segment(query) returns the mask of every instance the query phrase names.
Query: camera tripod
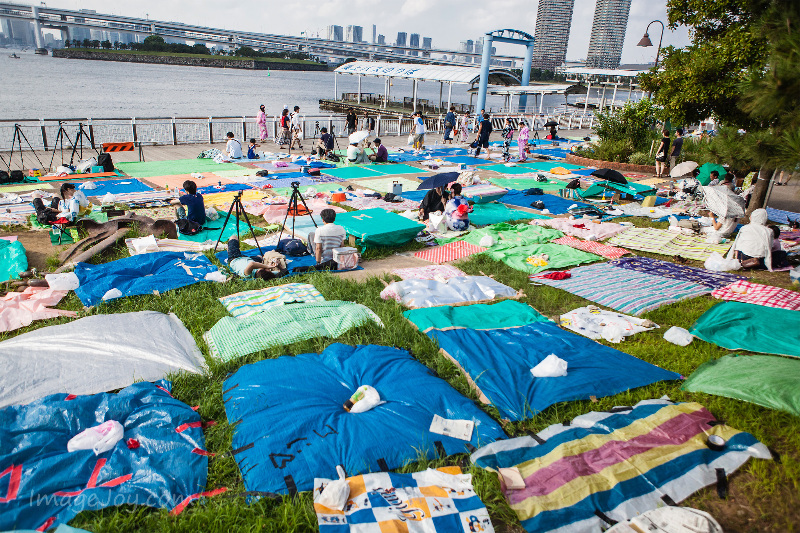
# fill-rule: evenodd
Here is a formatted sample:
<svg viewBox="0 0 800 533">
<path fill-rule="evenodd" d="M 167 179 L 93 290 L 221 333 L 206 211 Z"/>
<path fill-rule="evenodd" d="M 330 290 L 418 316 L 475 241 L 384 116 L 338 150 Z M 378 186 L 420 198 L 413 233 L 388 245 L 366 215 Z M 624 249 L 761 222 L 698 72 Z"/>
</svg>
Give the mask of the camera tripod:
<svg viewBox="0 0 800 533">
<path fill-rule="evenodd" d="M 312 140 L 312 142 L 310 150 L 309 155 L 313 156 L 316 152 L 317 144 L 317 139 L 320 133 L 320 128 L 319 121 L 315 121 L 315 128 Z"/>
<path fill-rule="evenodd" d="M 227 214 L 225 221 L 221 229 L 220 234 L 214 248 L 215 253 L 221 241 L 221 240 L 228 222 L 235 208 L 236 226 L 236 231 L 237 239 L 240 240 L 240 215 L 243 215 L 246 223 L 254 239 L 260 254 L 263 256 L 264 253 L 256 238 L 255 233 L 241 201 L 243 191 L 240 191 L 235 195 Z"/>
<path fill-rule="evenodd" d="M 13 158 L 15 149 L 15 145 L 18 146 L 18 150 L 20 159 L 20 170 L 24 170 L 25 166 L 24 162 L 22 142 L 24 140 L 29 149 L 40 164 L 40 168 L 44 168 L 44 165 L 38 156 L 22 130 L 21 126 L 18 124 L 14 124 L 14 133 L 12 139 L 11 150 L 9 156 L 9 160 L 7 164 L 7 169 L 10 174 L 11 172 L 11 166 L 13 162 Z"/>
<path fill-rule="evenodd" d="M 279 244 L 284 230 L 286 226 L 286 222 L 290 213 L 292 216 L 292 238 L 296 238 L 295 231 L 295 221 L 297 214 L 303 215 L 307 213 L 310 217 L 316 229 L 318 226 L 313 217 L 312 212 L 308 207 L 299 190 L 300 182 L 291 182 L 292 192 L 287 208 L 287 211 L 284 219 L 281 231 L 278 238 L 278 242 Z M 298 200 L 303 204 L 306 213 L 299 213 L 299 207 Z"/>
<path fill-rule="evenodd" d="M 50 167 L 52 168 L 56 152 L 59 148 L 61 153 L 62 165 L 64 164 L 64 138 L 72 147 L 72 151 L 70 157 L 69 166 L 73 166 L 76 153 L 80 150 L 79 157 L 79 161 L 83 159 L 84 137 L 89 145 L 99 156 L 99 152 L 96 148 L 93 139 L 86 133 L 84 124 L 79 122 L 74 143 L 70 138 L 64 127 L 63 122 L 59 121 L 59 129 L 54 144 L 54 150 L 51 158 Z"/>
</svg>

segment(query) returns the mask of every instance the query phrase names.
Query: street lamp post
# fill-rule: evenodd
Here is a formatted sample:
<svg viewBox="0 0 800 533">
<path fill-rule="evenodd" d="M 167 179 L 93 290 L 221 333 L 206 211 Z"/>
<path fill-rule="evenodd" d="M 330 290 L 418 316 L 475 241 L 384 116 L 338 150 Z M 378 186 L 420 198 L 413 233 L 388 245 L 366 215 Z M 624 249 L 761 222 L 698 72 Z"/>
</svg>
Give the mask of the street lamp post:
<svg viewBox="0 0 800 533">
<path fill-rule="evenodd" d="M 654 67 L 657 71 L 660 54 L 660 51 L 662 44 L 665 27 L 663 23 L 659 20 L 654 20 L 649 23 L 647 27 L 644 35 L 637 45 L 637 46 L 642 47 L 652 47 L 653 44 L 649 36 L 649 30 L 650 26 L 654 23 L 659 23 L 661 26 L 661 34 L 659 40 L 655 62 Z M 652 90 L 648 94 L 648 98 L 650 98 L 652 94 Z"/>
</svg>

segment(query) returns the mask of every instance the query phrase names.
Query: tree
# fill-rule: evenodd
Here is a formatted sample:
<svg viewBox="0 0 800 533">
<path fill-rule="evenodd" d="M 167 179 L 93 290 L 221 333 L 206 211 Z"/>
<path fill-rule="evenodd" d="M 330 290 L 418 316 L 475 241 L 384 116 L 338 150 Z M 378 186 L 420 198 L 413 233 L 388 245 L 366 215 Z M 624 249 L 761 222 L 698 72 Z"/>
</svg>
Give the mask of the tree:
<svg viewBox="0 0 800 533">
<path fill-rule="evenodd" d="M 83 39 L 82 44 L 83 48 L 91 48 L 91 40 L 89 39 Z"/>
<path fill-rule="evenodd" d="M 111 49 L 113 45 L 112 44 L 109 40 L 105 40 L 100 43 L 102 47 L 102 48 L 107 50 Z"/>
<path fill-rule="evenodd" d="M 210 53 L 210 52 L 206 45 L 205 45 L 201 43 L 197 43 L 193 45 L 192 50 L 193 48 L 193 53 L 207 55 L 211 54 Z"/>
<path fill-rule="evenodd" d="M 92 40 L 91 42 L 91 46 L 94 48 L 100 48 L 100 41 L 98 40 Z"/>
</svg>

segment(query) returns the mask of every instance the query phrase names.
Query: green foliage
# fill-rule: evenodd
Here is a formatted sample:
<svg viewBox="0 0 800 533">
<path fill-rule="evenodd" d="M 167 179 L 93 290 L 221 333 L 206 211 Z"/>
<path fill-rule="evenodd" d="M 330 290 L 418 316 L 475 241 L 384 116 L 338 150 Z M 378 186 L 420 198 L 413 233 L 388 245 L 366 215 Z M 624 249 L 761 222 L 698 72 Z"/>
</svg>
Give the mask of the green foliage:
<svg viewBox="0 0 800 533">
<path fill-rule="evenodd" d="M 625 156 L 625 161 L 635 151 L 649 151 L 651 141 L 658 136 L 654 131 L 657 110 L 650 99 L 643 99 L 637 102 L 628 102 L 623 107 L 597 113 L 595 117 L 595 131 L 602 141 L 613 142 L 614 146 L 625 147 L 629 151 Z"/>
<path fill-rule="evenodd" d="M 647 165 L 651 163 L 651 159 L 649 154 L 644 152 L 635 152 L 628 157 L 628 163 L 635 165 Z"/>
</svg>

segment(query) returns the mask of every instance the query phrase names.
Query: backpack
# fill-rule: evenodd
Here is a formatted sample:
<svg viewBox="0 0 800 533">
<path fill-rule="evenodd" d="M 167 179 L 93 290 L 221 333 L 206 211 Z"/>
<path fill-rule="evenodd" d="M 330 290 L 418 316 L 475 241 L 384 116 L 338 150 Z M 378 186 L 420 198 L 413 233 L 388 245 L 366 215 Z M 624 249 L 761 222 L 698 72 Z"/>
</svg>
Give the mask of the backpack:
<svg viewBox="0 0 800 533">
<path fill-rule="evenodd" d="M 333 162 L 337 162 L 341 161 L 341 159 L 338 155 L 331 152 L 326 155 L 326 159 Z"/>
<path fill-rule="evenodd" d="M 524 194 L 527 195 L 543 195 L 544 191 L 540 188 L 531 188 L 526 190 L 525 190 Z"/>
<path fill-rule="evenodd" d="M 269 175 L 269 171 L 265 169 L 264 170 L 260 170 L 256 172 L 256 176 L 263 177 L 265 177 Z"/>
<path fill-rule="evenodd" d="M 7 184 L 11 182 L 11 179 L 7 171 L 0 170 L 0 184 Z"/>
<path fill-rule="evenodd" d="M 576 189 L 580 188 L 580 180 L 579 178 L 575 178 L 566 185 L 567 190 L 568 189 Z"/>
<path fill-rule="evenodd" d="M 307 246 L 299 239 L 293 239 L 287 238 L 281 240 L 276 247 L 275 251 L 288 256 L 297 257 L 307 255 L 309 255 Z"/>
<path fill-rule="evenodd" d="M 98 155 L 98 165 L 103 167 L 104 172 L 113 172 L 115 168 L 113 162 L 111 155 L 105 152 Z"/>
<path fill-rule="evenodd" d="M 196 222 L 185 218 L 176 221 L 176 225 L 178 230 L 181 234 L 192 236 L 198 234 L 202 230 L 202 226 Z"/>
</svg>

